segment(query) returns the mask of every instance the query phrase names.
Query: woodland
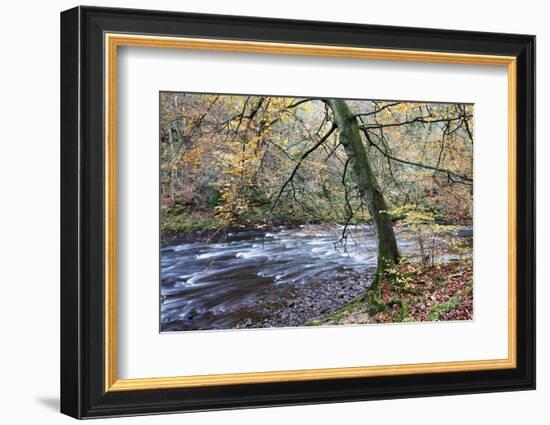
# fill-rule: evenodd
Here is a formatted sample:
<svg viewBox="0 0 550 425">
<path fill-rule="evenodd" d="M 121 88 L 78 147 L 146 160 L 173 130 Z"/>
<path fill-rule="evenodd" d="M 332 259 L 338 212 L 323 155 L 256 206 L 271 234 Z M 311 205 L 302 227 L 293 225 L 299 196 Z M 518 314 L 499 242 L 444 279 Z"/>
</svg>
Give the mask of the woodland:
<svg viewBox="0 0 550 425">
<path fill-rule="evenodd" d="M 270 302 L 280 307 L 265 307 L 262 314 L 234 307 L 236 319 L 232 323 L 214 321 L 216 308 L 238 293 L 241 306 L 248 294 L 242 287 L 236 293 L 220 292 L 219 301 L 191 308 L 192 293 L 177 289 L 192 285 L 183 278 L 163 276 L 162 300 L 180 297 L 179 309 L 171 309 L 163 319 L 174 330 L 225 327 L 256 327 L 472 319 L 473 309 L 472 255 L 474 104 L 412 102 L 392 100 L 365 100 L 160 92 L 160 222 L 163 248 L 174 255 L 171 261 L 177 263 L 174 246 L 198 242 L 202 245 L 228 243 L 227 236 L 254 231 L 265 237 L 281 229 L 292 231 L 306 242 L 299 249 L 315 244 L 316 235 L 331 235 L 331 256 L 350 256 L 348 249 L 370 255 L 361 257 L 369 267 L 357 268 L 344 277 L 347 264 L 333 268 L 325 274 L 288 280 L 306 287 L 315 284 L 315 289 L 281 292 L 280 299 Z M 272 278 L 252 305 L 267 301 L 277 279 Z M 341 303 L 299 302 L 301 298 L 319 300 L 343 292 Z M 202 325 L 191 323 L 202 314 L 210 317 Z M 283 269 L 286 263 L 279 256 L 274 257 Z M 205 275 L 213 260 L 199 270 Z M 238 253 L 228 265 L 238 265 Z M 204 297 L 210 300 L 213 294 L 205 290 Z M 215 278 L 203 279 L 203 283 L 214 282 Z M 255 257 L 263 255 L 256 246 Z"/>
</svg>

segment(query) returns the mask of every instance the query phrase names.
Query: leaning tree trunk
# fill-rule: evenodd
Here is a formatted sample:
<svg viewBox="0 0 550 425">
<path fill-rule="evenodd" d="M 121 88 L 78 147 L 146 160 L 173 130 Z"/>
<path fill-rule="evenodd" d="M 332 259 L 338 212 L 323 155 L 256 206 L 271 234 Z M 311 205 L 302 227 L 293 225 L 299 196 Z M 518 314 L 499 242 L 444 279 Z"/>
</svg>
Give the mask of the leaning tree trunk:
<svg viewBox="0 0 550 425">
<path fill-rule="evenodd" d="M 345 101 L 332 99 L 327 101 L 334 114 L 335 122 L 338 128 L 340 142 L 344 147 L 353 169 L 353 174 L 361 196 L 367 207 L 374 224 L 374 228 L 377 240 L 377 272 L 373 285 L 373 289 L 378 289 L 380 281 L 385 269 L 394 265 L 399 256 L 392 223 L 388 214 L 388 208 L 376 178 L 371 167 L 367 153 L 360 135 L 357 119 Z"/>
</svg>

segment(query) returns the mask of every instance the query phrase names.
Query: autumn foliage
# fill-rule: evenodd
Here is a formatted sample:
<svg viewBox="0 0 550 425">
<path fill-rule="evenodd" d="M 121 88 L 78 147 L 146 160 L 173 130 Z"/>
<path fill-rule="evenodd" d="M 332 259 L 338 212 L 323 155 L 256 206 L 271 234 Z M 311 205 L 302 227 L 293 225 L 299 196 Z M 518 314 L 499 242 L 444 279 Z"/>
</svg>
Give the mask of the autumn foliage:
<svg viewBox="0 0 550 425">
<path fill-rule="evenodd" d="M 346 157 L 337 132 L 332 133 L 324 143 L 305 157 L 301 157 L 332 127 L 332 113 L 323 100 L 259 96 L 208 95 L 163 92 L 160 97 L 161 183 L 162 226 L 165 232 L 193 229 L 193 224 L 217 227 L 238 227 L 269 223 L 365 223 L 370 217 L 351 175 L 345 172 Z M 431 212 L 438 223 L 467 224 L 471 222 L 472 204 L 473 105 L 441 104 L 358 100 L 347 102 L 359 121 L 370 161 L 378 177 L 378 182 L 391 209 L 412 205 Z M 299 163 L 298 169 L 274 206 L 278 193 Z"/>
</svg>

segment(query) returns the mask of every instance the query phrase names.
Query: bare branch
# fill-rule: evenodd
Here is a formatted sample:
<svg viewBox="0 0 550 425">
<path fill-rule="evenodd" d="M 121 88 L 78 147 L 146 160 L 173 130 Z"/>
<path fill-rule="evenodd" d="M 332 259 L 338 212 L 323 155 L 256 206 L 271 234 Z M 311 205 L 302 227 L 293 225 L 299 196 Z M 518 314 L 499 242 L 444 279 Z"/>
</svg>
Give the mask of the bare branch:
<svg viewBox="0 0 550 425">
<path fill-rule="evenodd" d="M 336 129 L 336 125 L 333 125 L 327 133 L 316 143 L 309 149 L 303 153 L 294 168 L 290 176 L 285 182 L 281 188 L 276 198 L 269 211 L 268 218 L 270 217 L 275 207 L 278 203 L 281 197 L 287 186 L 296 174 L 303 161 L 313 152 L 325 142 Z"/>
<path fill-rule="evenodd" d="M 304 103 L 315 100 L 316 99 L 307 98 L 296 102 L 288 106 L 287 105 L 287 109 L 294 108 Z"/>
<path fill-rule="evenodd" d="M 394 106 L 396 106 L 400 104 L 400 102 L 396 102 L 394 103 L 388 104 L 373 111 L 366 113 L 360 113 L 355 115 L 355 117 L 371 116 L 383 111 L 384 110 Z"/>
<path fill-rule="evenodd" d="M 467 182 L 473 182 L 473 179 L 456 173 L 450 170 L 445 169 L 425 164 L 415 162 L 395 157 L 383 149 L 373 142 L 368 132 L 365 128 L 361 128 L 361 129 L 367 138 L 369 144 L 373 146 L 380 152 L 385 156 L 390 159 L 408 165 L 432 170 L 443 173 L 447 175 L 452 182 L 458 182 L 451 177 L 453 177 L 460 179 Z"/>
<path fill-rule="evenodd" d="M 368 130 L 373 129 L 386 128 L 391 127 L 395 127 L 417 123 L 426 124 L 442 123 L 446 123 L 454 121 L 461 121 L 467 118 L 468 119 L 472 117 L 470 114 L 466 116 L 462 116 L 450 118 L 440 119 L 429 119 L 429 116 L 418 116 L 411 120 L 401 122 L 385 124 L 368 125 L 364 125 L 359 128 Z"/>
</svg>

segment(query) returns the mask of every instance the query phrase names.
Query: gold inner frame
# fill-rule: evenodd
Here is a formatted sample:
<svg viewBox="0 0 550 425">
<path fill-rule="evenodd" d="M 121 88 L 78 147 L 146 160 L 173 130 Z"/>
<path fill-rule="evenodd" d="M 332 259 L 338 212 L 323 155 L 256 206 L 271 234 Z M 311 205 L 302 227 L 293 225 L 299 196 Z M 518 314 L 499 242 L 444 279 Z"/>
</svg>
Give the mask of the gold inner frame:
<svg viewBox="0 0 550 425">
<path fill-rule="evenodd" d="M 416 374 L 421 373 L 438 373 L 516 368 L 516 254 L 517 250 L 516 211 L 516 57 L 467 54 L 314 45 L 152 36 L 106 33 L 104 41 L 105 51 L 105 196 L 105 377 L 105 391 L 120 391 L 260 383 Z M 316 56 L 400 61 L 502 66 L 507 68 L 508 76 L 508 357 L 503 359 L 370 366 L 221 374 L 123 379 L 117 379 L 116 270 L 117 260 L 116 245 L 116 164 L 117 50 L 119 46 L 241 52 L 273 54 Z"/>
</svg>

